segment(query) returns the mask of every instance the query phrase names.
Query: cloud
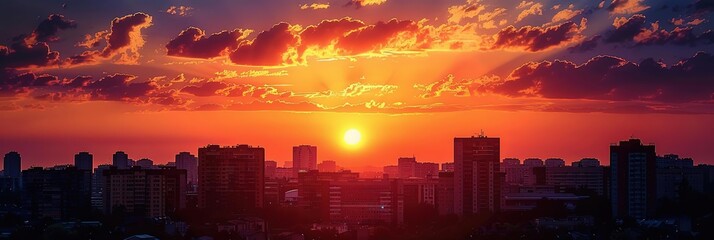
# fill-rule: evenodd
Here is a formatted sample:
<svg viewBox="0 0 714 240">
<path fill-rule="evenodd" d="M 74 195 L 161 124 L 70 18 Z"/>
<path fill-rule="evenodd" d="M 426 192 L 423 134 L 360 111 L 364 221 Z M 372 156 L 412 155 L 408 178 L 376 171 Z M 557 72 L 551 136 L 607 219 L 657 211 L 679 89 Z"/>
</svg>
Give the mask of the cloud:
<svg viewBox="0 0 714 240">
<path fill-rule="evenodd" d="M 347 87 L 341 92 L 341 96 L 346 97 L 354 97 L 361 96 L 367 93 L 376 92 L 375 96 L 383 96 L 387 94 L 391 94 L 399 88 L 395 85 L 384 85 L 364 84 L 360 82 L 351 84 Z"/>
<path fill-rule="evenodd" d="M 327 3 L 320 3 L 304 4 L 300 6 L 300 9 L 303 10 L 313 10 L 328 9 L 330 6 L 329 2 Z"/>
<path fill-rule="evenodd" d="M 577 10 L 569 9 L 563 9 L 554 15 L 552 19 L 552 22 L 556 22 L 569 20 L 573 18 L 578 15 L 579 15 L 584 11 L 581 9 Z"/>
<path fill-rule="evenodd" d="M 280 23 L 275 25 L 269 30 L 261 32 L 254 40 L 248 43 L 243 43 L 234 51 L 229 55 L 232 62 L 241 65 L 268 66 L 289 65 L 297 63 L 297 55 L 295 47 L 299 41 L 299 37 L 294 32 L 298 29 L 287 23 Z"/>
<path fill-rule="evenodd" d="M 543 5 L 540 3 L 528 2 L 522 1 L 517 8 L 520 9 L 526 8 L 517 16 L 517 18 L 516 22 L 519 22 L 525 18 L 531 15 L 542 15 L 542 9 Z"/>
<path fill-rule="evenodd" d="M 307 26 L 300 34 L 301 42 L 298 51 L 300 55 L 303 55 L 306 50 L 311 47 L 322 48 L 326 48 L 334 44 L 338 40 L 343 37 L 348 33 L 354 30 L 356 30 L 366 25 L 361 21 L 345 17 L 345 18 L 330 20 L 324 20 L 319 23 L 320 24 Z"/>
<path fill-rule="evenodd" d="M 279 91 L 277 88 L 270 86 L 257 86 L 250 84 L 237 84 L 230 87 L 228 91 L 228 97 L 248 97 L 266 99 L 276 99 L 289 97 L 293 95 L 292 92 L 287 91 L 283 92 Z"/>
<path fill-rule="evenodd" d="M 613 25 L 615 28 L 607 33 L 604 41 L 609 43 L 613 43 L 624 42 L 629 41 L 641 32 L 645 22 L 645 16 L 640 14 L 636 14 L 628 18 L 619 17 L 614 20 Z"/>
<path fill-rule="evenodd" d="M 640 14 L 636 14 L 628 18 L 620 17 L 615 19 L 613 25 L 615 28 L 607 32 L 606 37 L 604 41 L 608 43 L 614 43 L 633 42 L 637 45 L 661 45 L 666 44 L 687 45 L 694 46 L 698 44 L 710 44 L 714 43 L 714 33 L 707 31 L 701 34 L 696 34 L 691 26 L 676 26 L 673 30 L 669 31 L 660 28 L 659 22 L 651 23 L 649 27 L 646 27 L 645 16 Z"/>
<path fill-rule="evenodd" d="M 165 12 L 172 15 L 183 16 L 189 16 L 191 11 L 193 10 L 193 8 L 188 6 L 184 6 L 180 5 L 181 6 L 170 6 Z"/>
<path fill-rule="evenodd" d="M 51 66 L 57 64 L 59 59 L 59 52 L 50 50 L 49 46 L 44 42 L 40 42 L 33 44 L 27 44 L 24 42 L 17 42 L 10 45 L 9 47 L 0 45 L 0 69 L 11 68 L 18 68 L 20 69 L 25 68 Z"/>
<path fill-rule="evenodd" d="M 418 96 L 425 99 L 439 97 L 444 93 L 450 93 L 456 96 L 472 96 L 476 95 L 480 88 L 490 82 L 499 81 L 499 76 L 486 76 L 476 79 L 468 79 L 458 80 L 452 75 L 448 75 L 446 78 L 429 84 L 416 84 L 412 87 L 424 92 Z"/>
<path fill-rule="evenodd" d="M 550 48 L 566 45 L 579 40 L 583 37 L 579 34 L 586 28 L 587 19 L 582 18 L 580 25 L 570 21 L 557 25 L 548 27 L 526 26 L 517 29 L 513 26 L 509 26 L 501 30 L 495 35 L 490 37 L 486 37 L 484 44 L 486 49 L 494 50 L 499 49 L 514 49 L 534 52 L 546 50 Z"/>
<path fill-rule="evenodd" d="M 385 23 L 381 21 L 373 25 L 369 25 L 350 32 L 340 38 L 336 46 L 350 54 L 358 54 L 377 50 L 390 45 L 390 43 L 397 43 L 395 38 L 400 34 L 413 34 L 418 32 L 419 28 L 416 22 L 408 20 L 399 20 L 393 19 Z"/>
<path fill-rule="evenodd" d="M 184 87 L 179 91 L 192 94 L 199 97 L 204 97 L 213 96 L 217 95 L 219 91 L 228 89 L 228 84 L 222 82 L 210 81 L 204 81 L 197 85 L 192 85 Z"/>
<path fill-rule="evenodd" d="M 602 39 L 602 35 L 597 35 L 583 41 L 576 45 L 569 48 L 567 49 L 572 53 L 577 53 L 586 52 L 594 49 L 598 46 L 598 42 Z"/>
<path fill-rule="evenodd" d="M 37 27 L 29 36 L 25 37 L 25 42 L 30 45 L 39 42 L 53 42 L 59 40 L 59 38 L 57 35 L 58 31 L 77 27 L 76 21 L 67 19 L 63 15 L 55 14 L 51 14 L 48 18 L 43 20 Z"/>
<path fill-rule="evenodd" d="M 124 101 L 134 101 L 140 98 L 145 97 L 157 91 L 159 87 L 157 83 L 151 81 L 141 82 L 133 82 L 137 77 L 132 75 L 120 74 L 112 74 L 104 77 L 94 82 L 89 83 L 84 89 L 90 93 L 93 100 Z"/>
<path fill-rule="evenodd" d="M 204 31 L 198 28 L 190 27 L 181 32 L 178 36 L 170 41 L 166 44 L 167 54 L 170 56 L 175 56 L 208 59 L 226 55 L 231 51 L 236 49 L 240 41 L 246 38 L 251 31 L 249 30 L 235 29 L 231 31 L 223 31 L 206 37 Z"/>
<path fill-rule="evenodd" d="M 56 85 L 60 83 L 57 77 L 47 74 L 37 75 L 33 73 L 25 73 L 17 75 L 13 70 L 0 70 L 0 87 L 0 97 L 11 97 L 23 94 L 29 94 L 33 88 Z"/>
<path fill-rule="evenodd" d="M 344 5 L 347 6 L 353 6 L 358 9 L 365 6 L 374 6 L 383 4 L 387 2 L 387 0 L 350 0 Z"/>
<path fill-rule="evenodd" d="M 455 23 L 460 23 L 462 19 L 478 17 L 477 16 L 486 9 L 486 5 L 480 4 L 478 0 L 467 0 L 466 4 L 460 5 L 450 6 L 448 9 L 450 16 L 448 19 L 448 22 Z"/>
<path fill-rule="evenodd" d="M 649 6 L 644 5 L 643 0 L 613 0 L 607 8 L 607 10 L 614 14 L 631 14 L 640 12 L 650 8 Z"/>
<path fill-rule="evenodd" d="M 644 60 L 638 64 L 620 58 L 609 56 L 600 56 L 593 58 L 581 65 L 562 60 L 537 62 L 530 62 L 514 70 L 504 82 L 491 83 L 489 87 L 494 92 L 510 96 L 536 96 L 545 98 L 566 99 L 582 99 L 632 101 L 647 101 L 669 103 L 680 103 L 704 101 L 711 102 L 714 92 L 714 82 L 711 77 L 714 72 L 714 56 L 701 52 L 690 58 L 685 59 L 671 66 L 650 58 Z"/>
<path fill-rule="evenodd" d="M 141 34 L 141 30 L 152 25 L 152 16 L 141 12 L 136 13 L 117 18 L 113 20 L 108 34 L 104 37 L 106 41 L 106 46 L 101 50 L 90 50 L 71 57 L 66 61 L 66 65 L 70 66 L 75 65 L 92 64 L 102 59 L 113 59 L 118 56 L 115 62 L 125 64 L 137 64 L 140 57 L 139 49 L 143 46 L 144 40 Z"/>
<path fill-rule="evenodd" d="M 85 35 L 85 39 L 82 41 L 76 44 L 75 46 L 82 47 L 89 49 L 98 47 L 102 42 L 102 40 L 104 40 L 106 36 L 109 32 L 108 30 L 104 30 L 93 34 L 89 34 Z"/>
</svg>

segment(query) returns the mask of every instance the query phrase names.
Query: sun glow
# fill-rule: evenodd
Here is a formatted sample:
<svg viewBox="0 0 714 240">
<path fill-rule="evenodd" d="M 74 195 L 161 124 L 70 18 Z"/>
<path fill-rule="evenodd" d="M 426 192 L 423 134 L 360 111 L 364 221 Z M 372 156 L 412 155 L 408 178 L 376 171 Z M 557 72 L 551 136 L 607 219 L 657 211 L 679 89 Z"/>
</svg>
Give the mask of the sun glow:
<svg viewBox="0 0 714 240">
<path fill-rule="evenodd" d="M 344 133 L 344 140 L 346 144 L 350 145 L 354 145 L 358 144 L 361 140 L 361 134 L 358 130 L 354 129 L 350 129 Z"/>
</svg>

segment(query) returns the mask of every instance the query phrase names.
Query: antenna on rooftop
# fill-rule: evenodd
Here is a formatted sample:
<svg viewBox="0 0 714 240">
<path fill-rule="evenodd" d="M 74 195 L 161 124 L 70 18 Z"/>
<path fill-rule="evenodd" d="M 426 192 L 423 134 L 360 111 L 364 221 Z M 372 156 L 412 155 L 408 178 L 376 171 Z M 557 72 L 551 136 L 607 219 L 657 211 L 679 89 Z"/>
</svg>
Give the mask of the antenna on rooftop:
<svg viewBox="0 0 714 240">
<path fill-rule="evenodd" d="M 481 138 L 485 138 L 486 136 L 483 129 L 481 129 L 480 134 L 478 136 Z"/>
</svg>

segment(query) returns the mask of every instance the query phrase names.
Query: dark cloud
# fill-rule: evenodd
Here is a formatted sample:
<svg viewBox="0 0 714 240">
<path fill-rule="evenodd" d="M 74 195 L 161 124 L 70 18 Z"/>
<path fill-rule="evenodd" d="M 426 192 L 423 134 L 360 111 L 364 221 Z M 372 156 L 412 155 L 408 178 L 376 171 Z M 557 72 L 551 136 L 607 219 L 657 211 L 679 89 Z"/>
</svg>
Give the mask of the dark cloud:
<svg viewBox="0 0 714 240">
<path fill-rule="evenodd" d="M 18 74 L 11 70 L 0 70 L 0 97 L 10 97 L 22 94 L 29 93 L 33 88 L 55 85 L 59 83 L 58 77 L 46 74 L 38 75 L 32 73 L 28 73 Z"/>
<path fill-rule="evenodd" d="M 375 5 L 379 5 L 383 4 L 388 0 L 348 0 L 346 4 L 345 3 L 345 7 L 354 7 L 357 9 L 361 8 L 365 6 Z"/>
<path fill-rule="evenodd" d="M 93 100 L 125 101 L 133 101 L 145 97 L 159 89 L 158 84 L 152 81 L 140 82 L 134 82 L 137 76 L 122 74 L 115 74 L 106 76 L 94 82 L 89 83 L 84 89 L 91 94 Z"/>
<path fill-rule="evenodd" d="M 711 31 L 708 31 L 700 35 L 695 34 L 692 27 L 677 27 L 671 31 L 668 31 L 663 29 L 659 29 L 659 24 L 655 23 L 650 29 L 646 29 L 633 40 L 639 45 L 662 45 L 666 44 L 687 45 L 694 46 L 698 44 L 712 44 L 714 39 Z"/>
<path fill-rule="evenodd" d="M 660 28 L 659 22 L 652 23 L 647 26 L 644 15 L 636 14 L 628 18 L 616 18 L 613 24 L 614 28 L 606 33 L 604 40 L 607 43 L 622 43 L 633 42 L 637 45 L 662 45 L 666 44 L 687 45 L 694 46 L 698 44 L 714 44 L 711 31 L 704 32 L 703 34 L 696 34 L 692 26 L 678 27 L 670 31 Z"/>
<path fill-rule="evenodd" d="M 300 34 L 301 42 L 299 49 L 300 54 L 304 53 L 305 49 L 312 47 L 318 47 L 320 48 L 329 46 L 333 42 L 343 37 L 349 32 L 365 26 L 363 22 L 349 18 L 341 18 L 343 19 L 328 20 L 324 20 L 319 23 L 320 24 L 307 26 Z"/>
<path fill-rule="evenodd" d="M 208 59 L 225 55 L 238 47 L 239 41 L 244 39 L 249 32 L 241 29 L 235 29 L 232 31 L 223 31 L 206 37 L 204 31 L 198 28 L 190 27 L 187 29 L 182 31 L 176 38 L 172 40 L 166 45 L 167 53 L 170 56 L 176 56 Z"/>
<path fill-rule="evenodd" d="M 590 51 L 594 49 L 598 46 L 598 43 L 602 37 L 601 35 L 598 35 L 594 36 L 589 39 L 587 39 L 576 45 L 572 47 L 568 48 L 568 50 L 572 53 L 580 53 Z"/>
<path fill-rule="evenodd" d="M 644 4 L 644 0 L 612 0 L 611 4 L 607 8 L 608 11 L 613 13 L 620 14 L 630 14 L 640 12 L 650 8 L 650 7 Z"/>
<path fill-rule="evenodd" d="M 584 30 L 587 21 L 583 17 L 580 26 L 573 22 L 567 22 L 557 25 L 548 27 L 526 26 L 517 29 L 513 26 L 509 26 L 499 31 L 496 35 L 492 37 L 493 41 L 488 42 L 486 48 L 491 50 L 500 49 L 519 49 L 534 52 L 545 50 L 549 48 L 568 44 L 579 38 L 579 34 Z"/>
<path fill-rule="evenodd" d="M 642 32 L 645 22 L 645 16 L 640 14 L 636 14 L 628 18 L 616 18 L 614 24 L 613 24 L 615 28 L 607 33 L 604 39 L 605 42 L 612 43 L 618 43 L 623 42 L 630 41 L 637 35 Z"/>
<path fill-rule="evenodd" d="M 714 11 L 714 0 L 697 0 L 694 4 L 695 11 L 701 13 L 705 13 Z"/>
<path fill-rule="evenodd" d="M 139 49 L 143 46 L 144 41 L 141 35 L 141 30 L 152 25 L 152 16 L 141 12 L 136 13 L 117 18 L 112 21 L 109 33 L 105 36 L 106 45 L 101 51 L 97 50 L 90 50 L 69 58 L 66 63 L 67 65 L 92 64 L 99 60 L 112 58 L 119 56 L 117 63 L 137 63 L 140 56 Z"/>
<path fill-rule="evenodd" d="M 400 20 L 392 19 L 387 22 L 377 22 L 376 24 L 367 26 L 351 31 L 342 37 L 337 44 L 337 47 L 344 50 L 348 53 L 353 54 L 363 53 L 373 51 L 389 45 L 391 40 L 396 38 L 398 34 L 408 33 L 415 34 L 419 32 L 419 27 L 416 22 L 409 20 Z"/>
<path fill-rule="evenodd" d="M 0 45 L 0 69 L 9 68 L 17 68 L 40 67 L 53 65 L 58 63 L 59 55 L 58 51 L 51 51 L 47 43 L 43 42 L 32 44 L 27 44 L 23 42 L 16 42 L 9 46 L 10 47 Z"/>
<path fill-rule="evenodd" d="M 623 101 L 634 100 L 676 103 L 704 101 L 711 101 L 714 93 L 714 81 L 711 77 L 714 73 L 714 56 L 706 53 L 699 53 L 692 57 L 681 61 L 669 67 L 662 63 L 648 58 L 637 64 L 620 58 L 608 56 L 598 56 L 581 65 L 566 61 L 557 60 L 552 62 L 548 61 L 527 63 L 513 71 L 505 82 L 494 83 L 490 86 L 495 92 L 511 96 L 540 96 L 545 98 L 576 99 L 617 100 Z"/>
<path fill-rule="evenodd" d="M 294 34 L 289 23 L 280 23 L 275 25 L 269 30 L 261 32 L 252 42 L 241 44 L 235 51 L 230 54 L 230 58 L 233 63 L 243 65 L 266 66 L 274 66 L 286 64 L 293 64 L 295 61 L 294 56 L 290 56 L 289 50 L 295 47 L 300 38 Z"/>
<path fill-rule="evenodd" d="M 219 90 L 223 90 L 228 88 L 229 86 L 222 82 L 209 81 L 211 82 L 203 82 L 198 85 L 193 85 L 184 87 L 179 91 L 192 94 L 196 96 L 202 97 L 215 96 Z"/>
<path fill-rule="evenodd" d="M 63 86 L 71 88 L 81 88 L 85 87 L 91 83 L 92 77 L 90 76 L 78 76 L 74 78 L 66 81 L 62 83 L 62 87 Z"/>
<path fill-rule="evenodd" d="M 77 25 L 75 21 L 67 19 L 62 15 L 57 14 L 53 14 L 39 24 L 32 34 L 25 39 L 28 43 L 45 42 L 51 42 L 56 41 L 60 38 L 56 36 L 59 30 L 63 30 L 72 28 L 76 28 Z"/>
</svg>

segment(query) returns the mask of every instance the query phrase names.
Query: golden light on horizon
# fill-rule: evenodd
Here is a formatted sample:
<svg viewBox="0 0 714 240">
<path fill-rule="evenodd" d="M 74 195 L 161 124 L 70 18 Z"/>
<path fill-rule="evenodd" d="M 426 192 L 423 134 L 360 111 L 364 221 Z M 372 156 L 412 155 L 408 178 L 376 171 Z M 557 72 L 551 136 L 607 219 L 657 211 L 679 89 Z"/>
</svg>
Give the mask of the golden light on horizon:
<svg viewBox="0 0 714 240">
<path fill-rule="evenodd" d="M 357 145 L 361 140 L 361 133 L 356 129 L 350 129 L 346 131 L 344 135 L 344 140 L 346 144 L 351 145 Z"/>
</svg>

